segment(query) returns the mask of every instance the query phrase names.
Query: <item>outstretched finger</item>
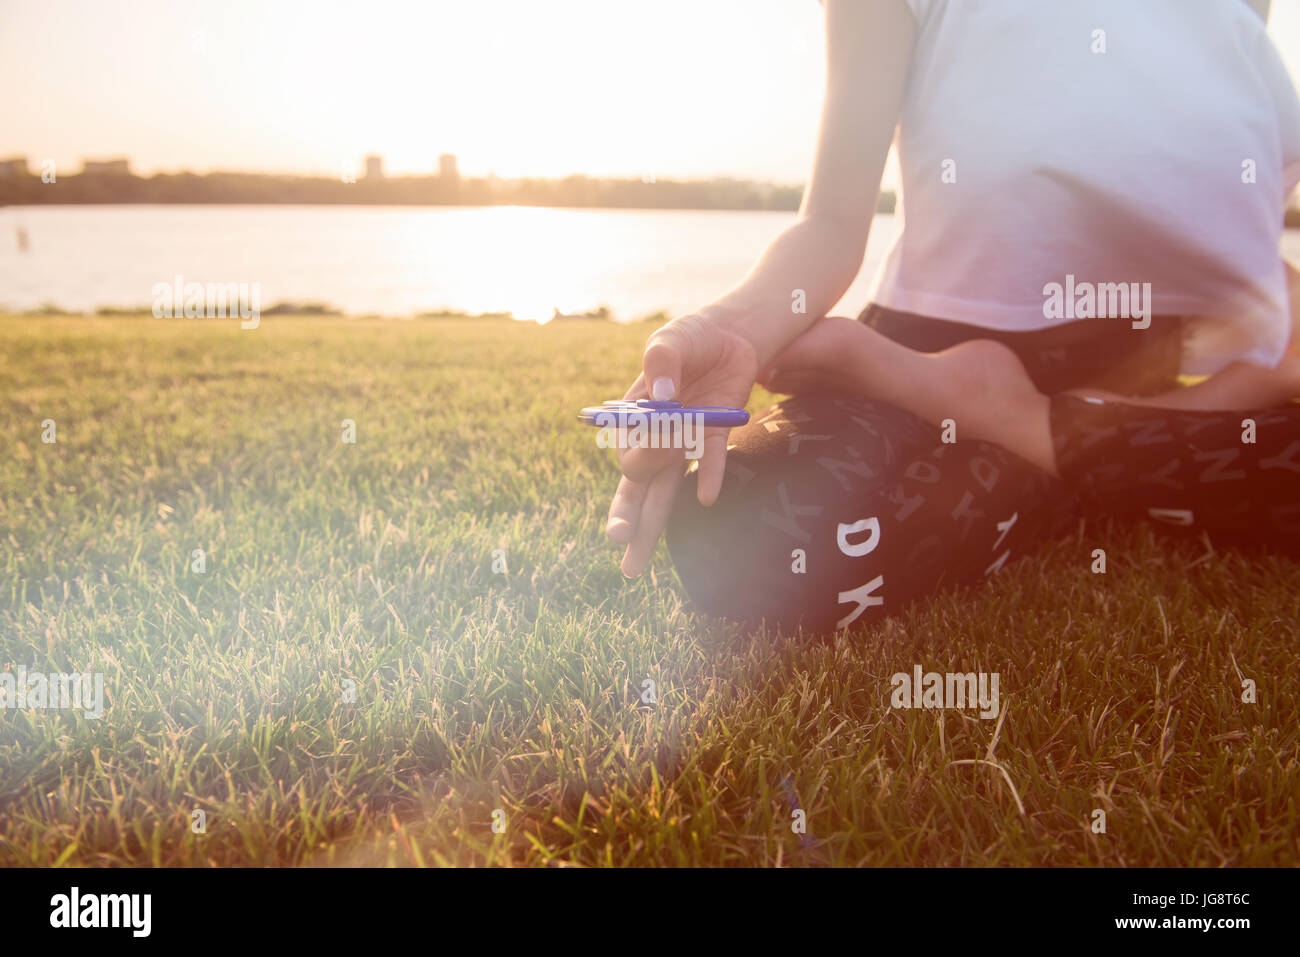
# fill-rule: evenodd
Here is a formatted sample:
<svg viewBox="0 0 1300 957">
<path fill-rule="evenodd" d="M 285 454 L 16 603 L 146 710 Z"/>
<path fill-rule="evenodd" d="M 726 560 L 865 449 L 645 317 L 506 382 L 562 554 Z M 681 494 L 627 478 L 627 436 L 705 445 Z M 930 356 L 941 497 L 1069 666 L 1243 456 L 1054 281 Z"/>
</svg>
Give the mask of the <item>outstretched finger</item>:
<svg viewBox="0 0 1300 957">
<path fill-rule="evenodd" d="M 646 497 L 647 485 L 622 477 L 610 504 L 605 533 L 610 540 L 618 544 L 626 544 L 630 542 L 638 523 L 643 501 Z"/>
<path fill-rule="evenodd" d="M 637 577 L 645 570 L 669 518 L 677 490 L 684 476 L 684 469 L 674 467 L 665 470 L 652 481 L 647 489 L 637 524 L 621 564 L 622 572 L 629 577 Z"/>
<path fill-rule="evenodd" d="M 699 465 L 697 485 L 697 499 L 701 505 L 709 506 L 715 503 L 720 493 L 724 477 L 729 429 L 711 428 L 706 431 L 703 446 L 703 450 Z"/>
</svg>

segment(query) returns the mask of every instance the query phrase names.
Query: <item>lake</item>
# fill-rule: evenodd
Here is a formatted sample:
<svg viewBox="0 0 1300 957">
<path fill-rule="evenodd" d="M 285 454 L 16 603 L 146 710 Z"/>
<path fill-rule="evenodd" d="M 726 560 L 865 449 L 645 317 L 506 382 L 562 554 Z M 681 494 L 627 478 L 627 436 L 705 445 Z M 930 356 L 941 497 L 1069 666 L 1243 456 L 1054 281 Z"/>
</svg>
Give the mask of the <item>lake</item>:
<svg viewBox="0 0 1300 957">
<path fill-rule="evenodd" d="M 69 310 L 151 305 L 153 285 L 183 275 L 187 282 L 259 282 L 262 308 L 284 301 L 326 303 L 347 313 L 403 316 L 440 309 L 474 313 L 508 311 L 521 318 L 549 318 L 555 310 L 581 312 L 607 306 L 618 319 L 635 319 L 660 310 L 676 315 L 704 304 L 740 280 L 773 237 L 794 220 L 793 212 L 608 210 L 496 207 L 208 206 L 45 206 L 0 208 L 0 308 L 31 309 L 48 302 Z M 881 216 L 874 231 L 869 256 L 871 271 L 887 252 L 897 229 L 892 216 Z M 865 302 L 872 272 L 866 269 L 846 301 Z M 20 225 L 27 233 L 28 250 L 21 253 L 16 239 Z"/>
<path fill-rule="evenodd" d="M 508 311 L 521 318 L 548 319 L 554 310 L 583 313 L 606 305 L 618 319 L 635 319 L 661 310 L 675 316 L 705 303 L 739 282 L 771 239 L 795 218 L 791 212 L 570 209 L 506 207 L 172 206 L 56 206 L 0 208 L 0 309 L 25 310 L 51 303 L 68 310 L 151 306 L 154 286 L 182 275 L 187 283 L 260 282 L 262 309 L 279 302 L 324 303 L 347 313 L 404 316 L 441 309 L 475 313 Z M 866 303 L 872 277 L 897 234 L 896 218 L 876 216 L 862 272 L 835 312 L 854 314 Z M 1282 246 L 1291 258 L 1300 261 L 1300 231 L 1288 230 Z M 26 232 L 27 250 L 19 249 L 19 229 Z"/>
</svg>

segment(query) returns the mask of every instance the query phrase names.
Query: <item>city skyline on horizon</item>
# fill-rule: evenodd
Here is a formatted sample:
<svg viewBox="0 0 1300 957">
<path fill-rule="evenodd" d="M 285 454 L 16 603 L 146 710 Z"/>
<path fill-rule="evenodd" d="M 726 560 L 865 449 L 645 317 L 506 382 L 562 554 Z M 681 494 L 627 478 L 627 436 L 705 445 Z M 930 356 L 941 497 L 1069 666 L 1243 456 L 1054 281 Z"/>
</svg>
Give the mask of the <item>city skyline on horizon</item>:
<svg viewBox="0 0 1300 957">
<path fill-rule="evenodd" d="M 428 169 L 391 171 L 383 155 L 370 153 L 359 157 L 355 162 L 343 165 L 357 182 L 367 178 L 392 179 L 435 177 L 471 180 L 495 179 L 506 181 L 537 180 L 557 181 L 572 178 L 585 178 L 595 180 L 624 181 L 638 179 L 636 175 L 595 176 L 580 171 L 553 176 L 503 176 L 491 170 L 480 175 L 465 174 L 458 169 L 457 155 L 453 153 L 440 154 Z M 262 169 L 165 169 L 142 171 L 131 156 L 97 156 L 86 155 L 70 166 L 56 166 L 57 175 L 81 175 L 88 172 L 103 173 L 113 166 L 120 171 L 124 165 L 130 175 L 146 179 L 158 175 L 242 175 L 299 178 L 339 178 L 344 171 L 324 172 L 302 172 Z M 802 182 L 783 182 L 754 179 L 726 174 L 703 177 L 661 177 L 666 182 L 734 181 L 785 188 L 803 186 Z M 18 154 L 0 154 L 0 176 L 11 164 L 22 163 L 28 175 L 41 177 L 41 162 L 32 156 Z M 453 170 L 449 175 L 443 160 L 449 156 Z M 641 180 L 649 184 L 657 180 L 642 175 Z M 380 162 L 377 169 L 370 165 L 376 159 Z"/>
</svg>

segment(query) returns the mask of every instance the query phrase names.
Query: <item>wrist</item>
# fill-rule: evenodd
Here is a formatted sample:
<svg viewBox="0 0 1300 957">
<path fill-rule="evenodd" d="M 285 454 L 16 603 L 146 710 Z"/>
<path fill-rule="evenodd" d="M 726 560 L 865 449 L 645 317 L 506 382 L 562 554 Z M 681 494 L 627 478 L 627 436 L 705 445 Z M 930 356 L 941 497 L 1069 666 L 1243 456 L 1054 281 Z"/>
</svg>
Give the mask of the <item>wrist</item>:
<svg viewBox="0 0 1300 957">
<path fill-rule="evenodd" d="M 754 349 L 761 368 L 768 364 L 810 326 L 815 316 L 793 311 L 790 302 L 783 298 L 778 303 L 753 301 L 749 296 L 729 296 L 710 304 L 697 312 L 703 319 L 746 339 Z"/>
</svg>

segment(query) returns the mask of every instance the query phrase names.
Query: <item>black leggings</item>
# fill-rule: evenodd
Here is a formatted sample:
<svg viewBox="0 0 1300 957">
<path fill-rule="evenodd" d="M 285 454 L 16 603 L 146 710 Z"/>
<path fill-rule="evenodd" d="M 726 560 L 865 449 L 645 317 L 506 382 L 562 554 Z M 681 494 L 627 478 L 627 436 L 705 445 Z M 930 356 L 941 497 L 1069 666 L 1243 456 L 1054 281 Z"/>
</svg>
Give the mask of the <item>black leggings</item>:
<svg viewBox="0 0 1300 957">
<path fill-rule="evenodd" d="M 722 494 L 709 509 L 697 505 L 692 471 L 679 495 L 668 529 L 668 547 L 682 583 L 698 607 L 730 619 L 823 631 L 889 615 L 945 586 L 976 583 L 1071 526 L 1081 513 L 1150 517 L 1171 527 L 1206 530 L 1221 540 L 1261 543 L 1300 553 L 1300 405 L 1252 413 L 1178 412 L 1055 396 L 1050 420 L 1062 480 L 985 441 L 944 444 L 937 428 L 894 406 L 839 394 L 803 394 L 772 406 L 733 433 Z M 1153 322 L 1148 340 L 1125 339 L 1118 327 L 1071 341 L 1082 328 L 1005 335 L 871 308 L 863 317 L 884 334 L 921 351 L 935 351 L 969 338 L 995 338 L 1014 348 L 1039 388 L 1053 392 L 1107 379 L 1131 392 L 1170 389 L 1177 382 L 1177 320 Z M 1140 383 L 1118 367 L 1141 350 Z M 1105 354 L 1125 357 L 1108 367 Z"/>
</svg>

